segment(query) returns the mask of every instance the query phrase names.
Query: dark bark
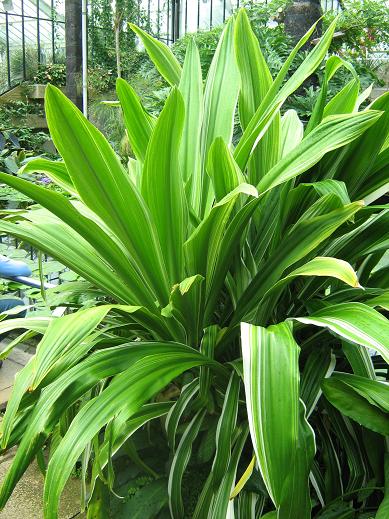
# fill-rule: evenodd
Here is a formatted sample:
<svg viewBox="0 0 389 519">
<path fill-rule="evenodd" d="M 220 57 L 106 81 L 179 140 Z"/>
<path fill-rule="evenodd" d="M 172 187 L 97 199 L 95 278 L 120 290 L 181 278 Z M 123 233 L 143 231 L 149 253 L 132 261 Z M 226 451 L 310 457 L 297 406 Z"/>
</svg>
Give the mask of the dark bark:
<svg viewBox="0 0 389 519">
<path fill-rule="evenodd" d="M 66 89 L 68 97 L 75 103 L 78 108 L 82 109 L 82 86 L 81 81 L 82 73 L 82 5 L 81 0 L 65 0 L 66 53 Z"/>
<path fill-rule="evenodd" d="M 309 29 L 322 15 L 322 11 L 320 3 L 320 0 L 294 0 L 293 4 L 286 10 L 285 19 L 285 29 L 288 34 L 291 35 L 296 42 L 306 33 Z M 311 40 L 320 36 L 321 34 L 321 23 L 320 21 L 310 39 L 304 47 L 309 49 Z"/>
</svg>

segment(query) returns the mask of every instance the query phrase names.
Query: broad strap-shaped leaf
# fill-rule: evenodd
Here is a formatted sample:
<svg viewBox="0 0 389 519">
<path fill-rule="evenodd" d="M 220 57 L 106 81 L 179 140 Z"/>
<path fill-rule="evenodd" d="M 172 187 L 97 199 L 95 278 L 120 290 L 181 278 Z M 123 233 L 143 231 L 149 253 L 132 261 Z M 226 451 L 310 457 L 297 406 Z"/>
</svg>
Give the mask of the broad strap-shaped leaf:
<svg viewBox="0 0 389 519">
<path fill-rule="evenodd" d="M 185 371 L 199 365 L 206 364 L 210 361 L 194 350 L 187 348 L 186 352 L 166 343 L 158 348 L 154 355 L 146 356 L 134 363 L 125 371 L 113 379 L 109 386 L 97 397 L 91 400 L 80 410 L 54 454 L 49 464 L 45 481 L 44 496 L 45 507 L 44 511 L 46 519 L 57 519 L 59 497 L 75 463 L 88 442 L 98 433 L 100 429 L 122 409 L 125 409 L 129 419 L 148 400 L 164 387 L 174 378 Z"/>
<path fill-rule="evenodd" d="M 129 24 L 130 27 L 142 42 L 150 58 L 160 73 L 169 84 L 178 86 L 179 84 L 182 71 L 180 64 L 168 46 L 162 42 L 151 36 L 140 28 L 133 24 Z"/>
<path fill-rule="evenodd" d="M 224 398 L 223 406 L 218 423 L 216 434 L 216 452 L 212 468 L 212 485 L 217 487 L 221 482 L 227 469 L 230 460 L 233 434 L 236 426 L 238 408 L 238 404 L 240 384 L 240 380 L 237 374 L 233 371 Z"/>
<path fill-rule="evenodd" d="M 32 389 L 36 389 L 53 368 L 57 377 L 61 371 L 71 367 L 82 358 L 93 346 L 93 336 L 89 337 L 110 311 L 115 310 L 128 315 L 149 333 L 156 339 L 165 339 L 169 337 L 169 331 L 161 319 L 144 308 L 140 307 L 120 305 L 103 305 L 83 310 L 62 317 L 52 321 L 39 344 L 34 359 L 34 378 L 31 384 Z"/>
<path fill-rule="evenodd" d="M 107 427 L 103 443 L 99 446 L 98 457 L 93 463 L 91 479 L 91 483 L 90 494 L 92 494 L 95 482 L 103 468 L 107 465 L 110 456 L 113 456 L 122 446 L 139 428 L 148 423 L 153 419 L 166 415 L 172 407 L 173 402 L 160 402 L 156 403 L 146 404 L 129 419 L 123 422 L 122 419 L 115 418 Z"/>
<path fill-rule="evenodd" d="M 234 49 L 234 33 L 235 21 L 232 16 L 224 29 L 220 39 L 209 70 L 206 82 L 204 96 L 204 115 L 201 140 L 202 167 L 204 171 L 206 163 L 208 151 L 213 141 L 218 137 L 222 137 L 226 144 L 230 145 L 233 133 L 234 117 L 240 84 L 239 72 L 237 66 Z M 208 176 L 203 172 L 202 177 L 203 182 L 201 194 L 200 217 L 206 215 L 210 210 L 213 199 L 213 194 Z"/>
<path fill-rule="evenodd" d="M 358 344 L 366 348 L 376 350 L 389 364 L 389 346 L 386 341 L 389 336 L 389 320 L 375 310 L 362 303 L 343 303 L 325 308 L 309 316 L 292 318 L 302 323 L 328 329 L 336 335 L 351 343 Z"/>
<path fill-rule="evenodd" d="M 242 9 L 237 16 L 235 34 L 235 48 L 241 79 L 241 88 L 239 100 L 239 112 L 242 129 L 246 129 L 261 103 L 266 96 L 273 82 L 270 72 L 262 53 L 257 39 L 251 27 L 246 11 Z M 275 165 L 279 157 L 280 133 L 280 117 L 278 113 L 254 151 L 249 163 L 249 181 L 254 185 Z"/>
<path fill-rule="evenodd" d="M 247 427 L 243 427 L 235 430 L 238 436 L 235 443 L 228 466 L 221 483 L 214 497 L 212 505 L 209 511 L 208 517 L 233 518 L 234 516 L 234 502 L 229 498 L 235 485 L 236 475 L 241 455 L 247 439 L 248 433 Z"/>
<path fill-rule="evenodd" d="M 0 230 L 23 240 L 33 245 L 39 250 L 45 252 L 96 286 L 101 288 L 117 301 L 124 303 L 128 301 L 129 295 L 124 285 L 120 283 L 118 276 L 110 270 L 102 259 L 90 245 L 77 233 L 58 219 L 41 217 L 41 211 L 29 212 L 29 219 L 33 215 L 40 218 L 32 222 L 21 222 L 17 224 L 4 221 L 0 221 Z"/>
<path fill-rule="evenodd" d="M 360 288 L 357 275 L 351 265 L 343 260 L 335 258 L 318 256 L 297 269 L 291 272 L 280 280 L 272 287 L 266 293 L 261 303 L 261 310 L 259 313 L 261 321 L 266 320 L 266 316 L 270 316 L 273 309 L 282 293 L 283 289 L 297 277 L 302 276 L 310 276 L 327 277 L 337 279 L 345 283 L 354 288 Z"/>
<path fill-rule="evenodd" d="M 39 333 L 43 334 L 46 330 L 53 318 L 54 317 L 48 316 L 42 316 L 34 317 L 33 315 L 25 318 L 18 318 L 8 319 L 0 321 L 0 334 L 4 334 L 11 331 L 20 329 L 31 330 L 35 331 Z"/>
<path fill-rule="evenodd" d="M 64 196 L 54 191 L 49 190 L 21 179 L 0 173 L 0 180 L 17 189 L 33 199 L 59 218 L 87 241 L 115 271 L 120 277 L 123 285 L 128 293 L 128 302 L 144 304 L 152 309 L 155 300 L 152 290 L 148 287 L 137 266 L 133 264 L 123 250 L 122 246 L 97 223 L 80 213 L 75 205 Z"/>
<path fill-rule="evenodd" d="M 364 183 L 369 177 L 375 161 L 381 151 L 382 147 L 389 135 L 389 92 L 377 99 L 370 105 L 369 109 L 383 112 L 382 117 L 361 137 L 350 145 L 347 149 L 347 154 L 339 169 L 339 178 L 347 183 L 350 195 L 355 197 L 358 196 L 360 188 L 364 189 Z"/>
<path fill-rule="evenodd" d="M 175 319 L 179 324 L 179 328 L 182 332 L 182 342 L 197 348 L 203 330 L 204 308 L 204 277 L 200 275 L 196 275 L 185 279 L 181 283 L 174 285 L 171 292 L 169 305 L 162 309 L 161 314 L 169 319 Z"/>
<path fill-rule="evenodd" d="M 299 348 L 293 337 L 290 325 L 283 323 L 266 328 L 241 323 L 241 333 L 246 401 L 251 437 L 257 460 L 265 485 L 274 504 L 279 508 L 279 516 L 289 517 L 283 512 L 294 508 L 293 500 L 297 499 L 302 506 L 300 492 L 292 492 L 288 486 L 287 478 L 292 477 L 295 488 L 308 489 L 308 475 L 299 467 L 306 466 L 305 449 L 298 447 L 306 433 L 300 437 L 299 411 L 299 368 L 298 364 Z M 301 517 L 310 517 L 310 505 L 309 499 L 299 511 Z M 308 453 L 313 458 L 313 453 L 309 448 Z M 306 441 L 310 441 L 308 432 Z"/>
<path fill-rule="evenodd" d="M 199 432 L 205 413 L 205 409 L 200 409 L 187 426 L 179 444 L 173 459 L 169 474 L 168 490 L 169 498 L 169 506 L 172 519 L 181 519 L 184 515 L 184 506 L 181 493 L 182 478 L 185 470 L 190 459 L 192 451 L 192 446 Z"/>
<path fill-rule="evenodd" d="M 324 109 L 323 118 L 325 118 L 332 115 L 339 114 L 351 113 L 355 111 L 357 101 L 359 92 L 360 83 L 358 79 L 353 79 L 342 88 L 327 104 Z"/>
<path fill-rule="evenodd" d="M 167 303 L 169 290 L 169 285 L 160 246 L 150 213 L 117 156 L 105 138 L 57 88 L 48 85 L 46 92 L 46 115 L 52 139 L 63 158 L 72 181 L 85 205 L 95 212 L 118 237 L 139 266 L 142 266 L 142 273 L 149 282 L 161 303 Z"/>
<path fill-rule="evenodd" d="M 234 260 L 234 254 L 240 251 L 243 244 L 241 239 L 246 231 L 251 218 L 260 204 L 260 198 L 255 198 L 244 205 L 233 218 L 226 229 L 220 244 L 220 250 L 213 269 L 213 275 L 207 278 L 208 285 L 206 303 L 205 320 L 207 323 L 216 306 L 220 291 L 224 284 L 228 271 Z"/>
<path fill-rule="evenodd" d="M 36 158 L 29 161 L 19 170 L 18 175 L 38 172 L 46 175 L 58 185 L 73 196 L 77 196 L 77 192 L 66 167 L 65 163 L 61 161 L 53 161 L 41 158 Z"/>
<path fill-rule="evenodd" d="M 259 183 L 258 188 L 260 192 L 264 192 L 280 184 L 289 180 L 306 171 L 318 162 L 327 153 L 338 148 L 346 145 L 359 137 L 371 126 L 375 124 L 382 114 L 380 111 L 365 111 L 360 113 L 332 116 L 326 119 L 319 125 L 305 138 L 301 142 L 298 146 L 293 149 L 277 163 Z"/>
<path fill-rule="evenodd" d="M 235 161 L 231 152 L 222 138 L 218 137 L 214 141 L 209 149 L 207 167 L 207 174 L 211 177 L 215 194 L 215 198 L 218 203 L 221 200 L 245 181 L 244 177 Z"/>
<path fill-rule="evenodd" d="M 116 84 L 116 89 L 117 93 L 123 113 L 125 125 L 130 144 L 138 161 L 144 162 L 147 148 L 155 123 L 153 119 L 149 116 L 142 105 L 140 100 L 133 88 L 123 79 L 118 78 Z"/>
<path fill-rule="evenodd" d="M 326 180 L 309 183 L 299 183 L 298 186 L 289 191 L 285 200 L 283 221 L 284 229 L 298 221 L 308 207 L 312 206 L 314 200 L 317 200 L 318 197 L 324 197 L 327 195 L 334 195 L 338 198 L 341 205 L 346 205 L 351 203 L 346 186 L 343 182 L 331 179 L 326 179 Z"/>
<path fill-rule="evenodd" d="M 354 374 L 361 376 L 366 377 L 372 380 L 376 380 L 376 375 L 373 362 L 372 361 L 369 350 L 359 345 L 350 343 L 346 341 L 342 341 L 342 348 L 346 357 L 352 368 Z"/>
<path fill-rule="evenodd" d="M 319 348 L 313 347 L 308 356 L 301 374 L 301 398 L 305 405 L 306 409 L 306 414 L 308 418 L 312 413 L 322 393 L 321 388 L 321 383 L 323 379 L 329 377 L 332 373 L 336 364 L 336 359 L 329 349 L 325 347 Z"/>
<path fill-rule="evenodd" d="M 278 513 L 278 518 L 283 519 L 293 519 L 298 516 L 302 519 L 311 519 L 311 497 L 310 492 L 309 477 L 313 460 L 316 452 L 315 434 L 306 417 L 306 411 L 304 403 L 300 399 L 299 406 L 299 439 L 295 457 L 295 462 L 286 480 L 282 498 Z"/>
<path fill-rule="evenodd" d="M 206 277 L 207 284 L 210 277 L 206 275 L 213 272 L 213 264 L 220 249 L 220 244 L 232 211 L 240 195 L 257 197 L 257 190 L 252 186 L 248 184 L 240 184 L 238 187 L 229 193 L 221 200 L 215 204 L 209 214 L 194 231 L 185 244 L 185 249 L 188 268 L 193 275 L 197 273 Z"/>
<path fill-rule="evenodd" d="M 3 481 L 0 491 L 0 508 L 3 508 L 18 481 L 38 451 L 44 444 L 51 431 L 67 408 L 105 377 L 110 377 L 125 370 L 130 364 L 155 351 L 156 344 L 137 343 L 119 347 L 105 349 L 94 353 L 85 360 L 64 373 L 54 382 L 42 390 L 40 397 L 32 412 L 28 427 L 24 433 L 15 456 L 15 460 Z M 32 373 L 27 367 L 32 367 L 31 361 L 18 375 L 24 377 L 23 383 L 27 383 Z M 20 395 L 15 395 L 19 406 Z M 13 396 L 8 404 L 13 406 Z"/>
<path fill-rule="evenodd" d="M 323 83 L 321 86 L 320 94 L 316 102 L 306 129 L 306 134 L 310 133 L 321 121 L 324 114 L 329 82 L 335 74 L 339 68 L 343 66 L 351 72 L 356 79 L 356 74 L 354 69 L 351 64 L 350 64 L 338 56 L 337 55 L 330 56 L 325 65 Z"/>
<path fill-rule="evenodd" d="M 283 116 L 281 120 L 281 135 L 280 158 L 284 157 L 298 145 L 299 145 L 303 138 L 304 132 L 304 127 L 295 110 L 287 110 Z"/>
<path fill-rule="evenodd" d="M 201 140 L 201 130 L 203 118 L 203 87 L 201 66 L 199 52 L 194 39 L 190 39 L 187 49 L 179 88 L 183 98 L 185 109 L 185 118 L 182 138 L 180 150 L 180 159 L 183 180 L 186 185 L 186 189 L 190 206 L 194 209 L 195 214 L 199 214 L 200 204 L 200 198 L 202 183 L 202 168 L 200 150 Z"/>
<path fill-rule="evenodd" d="M 171 285 L 185 278 L 184 272 L 183 245 L 185 238 L 188 216 L 187 206 L 184 191 L 184 187 L 179 164 L 179 152 L 185 113 L 183 100 L 179 91 L 174 87 L 159 117 L 147 150 L 142 179 L 142 194 L 148 206 L 156 226 Z"/>
<path fill-rule="evenodd" d="M 389 435 L 389 424 L 388 403 L 389 387 L 383 382 L 374 381 L 353 375 L 347 374 L 334 374 L 330 378 L 326 379 L 322 382 L 322 387 L 324 395 L 329 401 L 333 405 L 343 414 L 351 418 L 365 427 L 383 435 Z M 385 411 L 381 408 L 384 403 Z"/>
<path fill-rule="evenodd" d="M 350 388 L 364 398 L 366 398 L 371 404 L 376 406 L 389 414 L 389 386 L 388 382 L 373 380 L 365 377 L 347 373 L 334 372 L 331 377 L 331 381 L 338 381 L 345 385 L 349 386 Z"/>
<path fill-rule="evenodd" d="M 307 255 L 334 232 L 343 223 L 352 217 L 362 206 L 361 202 L 356 202 L 338 209 L 336 209 L 326 214 L 303 220 L 296 224 L 284 238 L 258 272 L 240 298 L 237 304 L 233 321 L 236 325 L 246 315 L 254 309 L 263 296 L 281 277 L 283 272 L 289 267 Z"/>
<path fill-rule="evenodd" d="M 325 56 L 329 47 L 335 29 L 336 19 L 329 27 L 321 39 L 320 43 L 312 50 L 304 61 L 297 70 L 281 88 L 284 79 L 298 51 L 308 40 L 315 29 L 316 24 L 304 35 L 296 45 L 275 79 L 267 94 L 246 128 L 234 154 L 236 160 L 242 171 L 245 169 L 253 149 L 261 137 L 266 131 L 269 124 L 285 101 L 316 69 Z"/>
<path fill-rule="evenodd" d="M 199 390 L 199 380 L 197 378 L 182 388 L 180 396 L 167 415 L 165 423 L 165 427 L 169 445 L 173 452 L 175 451 L 176 435 L 179 422 L 184 413 L 188 412 L 190 404 L 198 392 Z"/>
</svg>

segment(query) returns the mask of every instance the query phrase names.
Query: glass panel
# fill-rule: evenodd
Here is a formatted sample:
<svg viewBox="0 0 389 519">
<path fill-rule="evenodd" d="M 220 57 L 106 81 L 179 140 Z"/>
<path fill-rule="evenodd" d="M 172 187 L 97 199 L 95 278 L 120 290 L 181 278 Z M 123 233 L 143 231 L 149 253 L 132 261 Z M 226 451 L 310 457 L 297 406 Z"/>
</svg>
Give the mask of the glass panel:
<svg viewBox="0 0 389 519">
<path fill-rule="evenodd" d="M 32 80 L 35 75 L 37 71 L 38 65 L 37 35 L 37 20 L 35 19 L 25 18 L 24 26 L 25 28 L 25 46 L 26 68 L 26 80 Z"/>
<path fill-rule="evenodd" d="M 7 70 L 8 64 L 7 58 L 6 43 L 6 18 L 5 14 L 0 14 L 0 92 L 7 90 L 9 88 L 8 81 L 8 74 Z"/>
<path fill-rule="evenodd" d="M 199 27 L 200 30 L 204 30 L 209 29 L 210 23 L 211 5 L 211 1 L 209 0 L 201 0 L 200 5 Z"/>
<path fill-rule="evenodd" d="M 52 22 L 45 20 L 40 20 L 39 24 L 40 32 L 40 62 L 47 64 L 53 62 L 52 43 Z"/>
<path fill-rule="evenodd" d="M 20 83 L 24 78 L 24 73 L 23 64 L 24 60 L 23 56 L 22 35 L 22 17 L 13 15 L 8 15 L 9 22 L 8 27 L 10 46 L 10 66 L 11 84 L 14 85 Z"/>
</svg>

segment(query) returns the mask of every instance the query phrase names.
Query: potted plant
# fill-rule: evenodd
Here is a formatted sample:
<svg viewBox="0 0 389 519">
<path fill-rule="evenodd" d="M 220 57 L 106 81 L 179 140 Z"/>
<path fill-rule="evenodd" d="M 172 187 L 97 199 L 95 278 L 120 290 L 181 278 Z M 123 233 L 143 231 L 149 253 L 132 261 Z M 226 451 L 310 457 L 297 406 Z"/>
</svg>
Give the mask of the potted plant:
<svg viewBox="0 0 389 519">
<path fill-rule="evenodd" d="M 38 72 L 33 79 L 33 83 L 29 89 L 29 97 L 32 99 L 44 99 L 45 92 L 47 84 L 51 84 L 60 87 L 64 87 L 66 83 L 66 68 L 64 64 L 40 64 L 38 68 Z"/>
</svg>

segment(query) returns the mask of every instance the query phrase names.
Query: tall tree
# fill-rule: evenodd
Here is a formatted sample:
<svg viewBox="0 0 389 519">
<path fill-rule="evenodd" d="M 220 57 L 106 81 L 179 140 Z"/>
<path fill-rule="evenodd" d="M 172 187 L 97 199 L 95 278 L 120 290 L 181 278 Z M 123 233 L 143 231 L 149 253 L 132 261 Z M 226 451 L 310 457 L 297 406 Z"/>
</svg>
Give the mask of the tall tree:
<svg viewBox="0 0 389 519">
<path fill-rule="evenodd" d="M 285 15 L 285 31 L 292 36 L 297 42 L 322 15 L 322 10 L 320 0 L 294 0 L 292 4 L 287 9 Z M 318 37 L 321 33 L 321 22 L 319 22 L 316 30 L 312 35 L 311 39 Z M 309 46 L 309 40 L 305 46 Z"/>
<path fill-rule="evenodd" d="M 82 4 L 81 0 L 65 0 L 65 16 L 66 38 L 66 74 L 67 96 L 82 110 L 82 91 L 81 82 L 82 60 Z"/>
</svg>

